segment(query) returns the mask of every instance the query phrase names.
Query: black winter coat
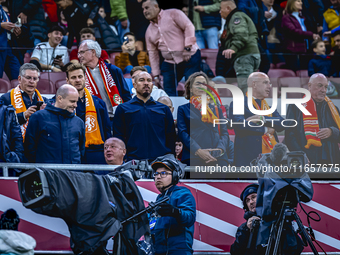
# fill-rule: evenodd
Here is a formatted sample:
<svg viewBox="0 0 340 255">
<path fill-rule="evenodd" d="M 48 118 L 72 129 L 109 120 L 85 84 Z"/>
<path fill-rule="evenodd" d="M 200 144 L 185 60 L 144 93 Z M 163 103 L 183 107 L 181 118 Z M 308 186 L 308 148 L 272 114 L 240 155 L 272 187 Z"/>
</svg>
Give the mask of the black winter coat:
<svg viewBox="0 0 340 255">
<path fill-rule="evenodd" d="M 0 162 L 9 162 L 18 163 L 22 162 L 24 153 L 22 133 L 18 122 L 16 117 L 15 110 L 13 106 L 7 106 L 3 104 L 3 101 L 0 101 Z M 10 176 L 15 176 L 12 169 L 12 175 L 10 171 Z"/>
<path fill-rule="evenodd" d="M 17 16 L 22 12 L 27 15 L 28 21 L 28 25 L 32 34 L 33 34 L 36 39 L 43 41 L 47 41 L 47 35 L 48 31 L 47 24 L 45 18 L 45 14 L 44 10 L 42 6 L 42 0 L 14 0 L 16 1 L 11 1 L 9 6 L 11 15 L 11 20 L 14 24 L 17 20 Z"/>
</svg>

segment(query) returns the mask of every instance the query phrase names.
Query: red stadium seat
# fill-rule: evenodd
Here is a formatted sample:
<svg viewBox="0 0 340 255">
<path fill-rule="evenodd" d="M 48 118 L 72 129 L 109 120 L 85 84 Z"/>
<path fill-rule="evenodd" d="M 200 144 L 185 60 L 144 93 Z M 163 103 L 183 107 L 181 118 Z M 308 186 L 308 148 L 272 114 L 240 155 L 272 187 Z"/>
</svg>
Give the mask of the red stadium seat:
<svg viewBox="0 0 340 255">
<path fill-rule="evenodd" d="M 219 49 L 201 49 L 201 58 L 204 59 L 209 66 L 215 75 L 216 65 L 216 61 L 218 50 Z"/>
<path fill-rule="evenodd" d="M 4 79 L 0 78 L 0 93 L 6 93 L 11 89 L 11 85 L 10 82 Z"/>
<path fill-rule="evenodd" d="M 11 88 L 15 88 L 19 83 L 17 79 L 13 80 L 11 82 Z"/>
<path fill-rule="evenodd" d="M 296 76 L 299 77 L 309 77 L 308 74 L 308 70 L 299 70 L 297 71 L 296 72 Z"/>
<path fill-rule="evenodd" d="M 288 87 L 293 88 L 293 87 L 297 88 L 301 88 L 302 87 L 301 78 L 297 77 L 282 77 L 278 79 L 278 82 L 280 90 L 281 92 L 282 87 Z M 302 98 L 303 94 L 299 93 L 287 93 L 287 98 Z"/>
<path fill-rule="evenodd" d="M 40 79 L 46 80 L 50 80 L 54 85 L 56 82 L 56 81 L 61 80 L 66 80 L 66 73 L 64 72 L 42 72 L 40 75 Z"/>
<path fill-rule="evenodd" d="M 8 77 L 5 72 L 3 72 L 3 76 L 2 79 L 9 81 L 10 81 Z"/>
<path fill-rule="evenodd" d="M 56 92 L 54 84 L 53 85 L 52 81 L 45 79 L 40 79 L 38 82 L 37 87 L 38 91 L 42 94 L 55 94 Z"/>
<path fill-rule="evenodd" d="M 29 63 L 31 58 L 31 54 L 29 53 L 25 53 L 24 58 L 24 63 Z"/>
<path fill-rule="evenodd" d="M 179 96 L 183 96 L 185 92 L 185 84 L 181 82 L 179 82 L 177 86 L 177 91 Z"/>
<path fill-rule="evenodd" d="M 294 71 L 286 69 L 270 69 L 268 73 L 268 77 L 271 78 L 290 77 L 296 77 L 296 75 Z"/>
<path fill-rule="evenodd" d="M 56 81 L 54 85 L 55 87 L 55 91 L 57 91 L 62 85 L 67 84 L 66 79 L 62 79 L 57 81 Z"/>
<path fill-rule="evenodd" d="M 111 64 L 115 64 L 115 56 L 120 54 L 122 52 L 114 52 L 109 55 L 109 59 L 111 63 Z"/>
</svg>

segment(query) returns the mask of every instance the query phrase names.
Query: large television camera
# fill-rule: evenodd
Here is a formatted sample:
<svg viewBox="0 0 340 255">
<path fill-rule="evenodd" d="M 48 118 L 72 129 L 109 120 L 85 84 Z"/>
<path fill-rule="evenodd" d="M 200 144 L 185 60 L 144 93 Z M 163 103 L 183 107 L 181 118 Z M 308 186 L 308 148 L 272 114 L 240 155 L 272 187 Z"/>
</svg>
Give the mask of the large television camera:
<svg viewBox="0 0 340 255">
<path fill-rule="evenodd" d="M 72 250 L 76 254 L 107 254 L 105 247 L 108 240 L 114 236 L 114 254 L 148 254 L 139 249 L 138 240 L 144 235 L 150 233 L 146 210 L 152 210 L 152 208 L 146 209 L 141 195 L 134 181 L 145 176 L 151 176 L 152 171 L 147 162 L 135 161 L 130 161 L 106 175 L 101 176 L 90 173 L 60 170 L 37 168 L 24 173 L 19 178 L 18 183 L 20 195 L 23 205 L 37 213 L 49 216 L 62 218 L 68 226 L 71 236 L 70 241 Z"/>
<path fill-rule="evenodd" d="M 264 154 L 259 158 L 251 163 L 260 169 L 257 173 L 259 185 L 257 196 L 256 213 L 262 220 L 260 224 L 257 239 L 257 247 L 266 247 L 266 255 L 278 254 L 278 250 L 285 251 L 290 251 L 286 254 L 300 254 L 304 246 L 309 245 L 314 253 L 318 254 L 302 223 L 296 212 L 297 203 L 311 201 L 314 193 L 312 184 L 308 175 L 304 170 L 304 166 L 308 163 L 308 159 L 303 151 L 289 152 L 285 144 L 276 144 L 271 153 Z M 292 221 L 296 221 L 297 225 L 299 226 L 301 239 L 294 230 L 292 225 Z"/>
</svg>

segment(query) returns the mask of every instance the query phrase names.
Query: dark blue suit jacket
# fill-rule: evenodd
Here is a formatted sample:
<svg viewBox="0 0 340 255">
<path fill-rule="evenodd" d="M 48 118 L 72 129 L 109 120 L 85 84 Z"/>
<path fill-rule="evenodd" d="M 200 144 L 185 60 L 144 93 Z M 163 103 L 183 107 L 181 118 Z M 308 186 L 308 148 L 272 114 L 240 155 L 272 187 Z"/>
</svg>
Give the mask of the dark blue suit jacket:
<svg viewBox="0 0 340 255">
<path fill-rule="evenodd" d="M 261 127 L 250 127 L 245 121 L 245 126 L 238 124 L 234 124 L 236 122 L 242 122 L 248 118 L 255 115 L 249 111 L 247 100 L 249 99 L 246 96 L 244 99 L 244 115 L 233 115 L 233 101 L 230 105 L 229 114 L 230 119 L 232 119 L 233 123 L 233 127 L 235 131 L 235 142 L 234 153 L 235 151 L 234 164 L 237 166 L 249 166 L 251 161 L 259 156 L 262 152 L 262 137 L 265 132 L 265 127 L 271 127 L 273 119 L 278 119 L 281 121 L 274 121 L 274 129 L 279 132 L 284 130 L 284 127 L 280 124 L 283 119 L 276 109 L 270 118 L 265 115 L 266 123 Z M 276 141 L 278 142 L 277 134 L 275 134 Z M 251 126 L 255 125 L 252 121 Z"/>
<path fill-rule="evenodd" d="M 226 125 L 220 125 L 221 136 L 216 125 L 214 128 L 212 123 L 204 123 L 201 119 L 201 112 L 189 103 L 178 107 L 177 121 L 178 135 L 183 144 L 182 162 L 189 165 L 205 165 L 205 163 L 202 159 L 195 155 L 195 153 L 198 149 L 221 148 L 225 153 L 219 158 L 217 162 L 213 162 L 213 164 L 226 165 L 232 164 L 233 160 L 233 144 L 230 140 Z M 223 116 L 221 109 L 219 109 L 219 116 Z M 215 109 L 211 109 L 215 113 Z"/>
</svg>

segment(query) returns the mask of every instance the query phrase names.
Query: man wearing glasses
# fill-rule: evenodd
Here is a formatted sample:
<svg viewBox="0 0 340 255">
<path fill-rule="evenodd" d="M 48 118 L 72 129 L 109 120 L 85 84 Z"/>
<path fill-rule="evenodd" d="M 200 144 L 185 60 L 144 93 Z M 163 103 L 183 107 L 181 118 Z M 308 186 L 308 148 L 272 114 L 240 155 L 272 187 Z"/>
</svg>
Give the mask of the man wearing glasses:
<svg viewBox="0 0 340 255">
<path fill-rule="evenodd" d="M 44 109 L 48 100 L 47 98 L 41 96 L 40 92 L 36 89 L 39 79 L 40 71 L 35 65 L 30 63 L 26 63 L 20 67 L 18 79 L 19 83 L 17 87 L 6 93 L 0 98 L 3 101 L 4 105 L 12 105 L 16 109 L 16 113 L 23 137 L 25 138 L 26 129 L 28 124 L 29 119 L 36 111 Z"/>
<path fill-rule="evenodd" d="M 252 160 L 258 157 L 259 154 L 267 153 L 271 152 L 275 144 L 279 141 L 276 132 L 280 132 L 284 130 L 284 128 L 281 124 L 283 119 L 276 109 L 272 114 L 263 116 L 253 114 L 248 107 L 248 92 L 244 99 L 244 115 L 233 115 L 233 101 L 230 105 L 229 116 L 233 123 L 242 123 L 233 125 L 235 131 L 234 156 L 234 164 L 237 166 L 249 166 Z M 261 72 L 253 72 L 249 77 L 247 81 L 248 87 L 252 87 L 252 100 L 253 108 L 257 110 L 267 110 L 271 108 L 268 104 L 265 99 L 269 97 L 272 85 L 267 75 Z"/>
<path fill-rule="evenodd" d="M 193 245 L 194 224 L 196 220 L 196 205 L 195 200 L 190 190 L 184 187 L 176 186 L 183 174 L 185 165 L 176 160 L 173 155 L 169 154 L 157 158 L 152 164 L 153 173 L 156 188 L 162 193 L 157 196 L 156 202 L 166 197 L 169 197 L 169 201 L 161 204 L 160 206 L 156 207 L 155 212 L 150 220 L 150 226 L 151 232 L 154 238 L 155 255 L 186 255 L 193 254 L 192 243 Z"/>
</svg>

